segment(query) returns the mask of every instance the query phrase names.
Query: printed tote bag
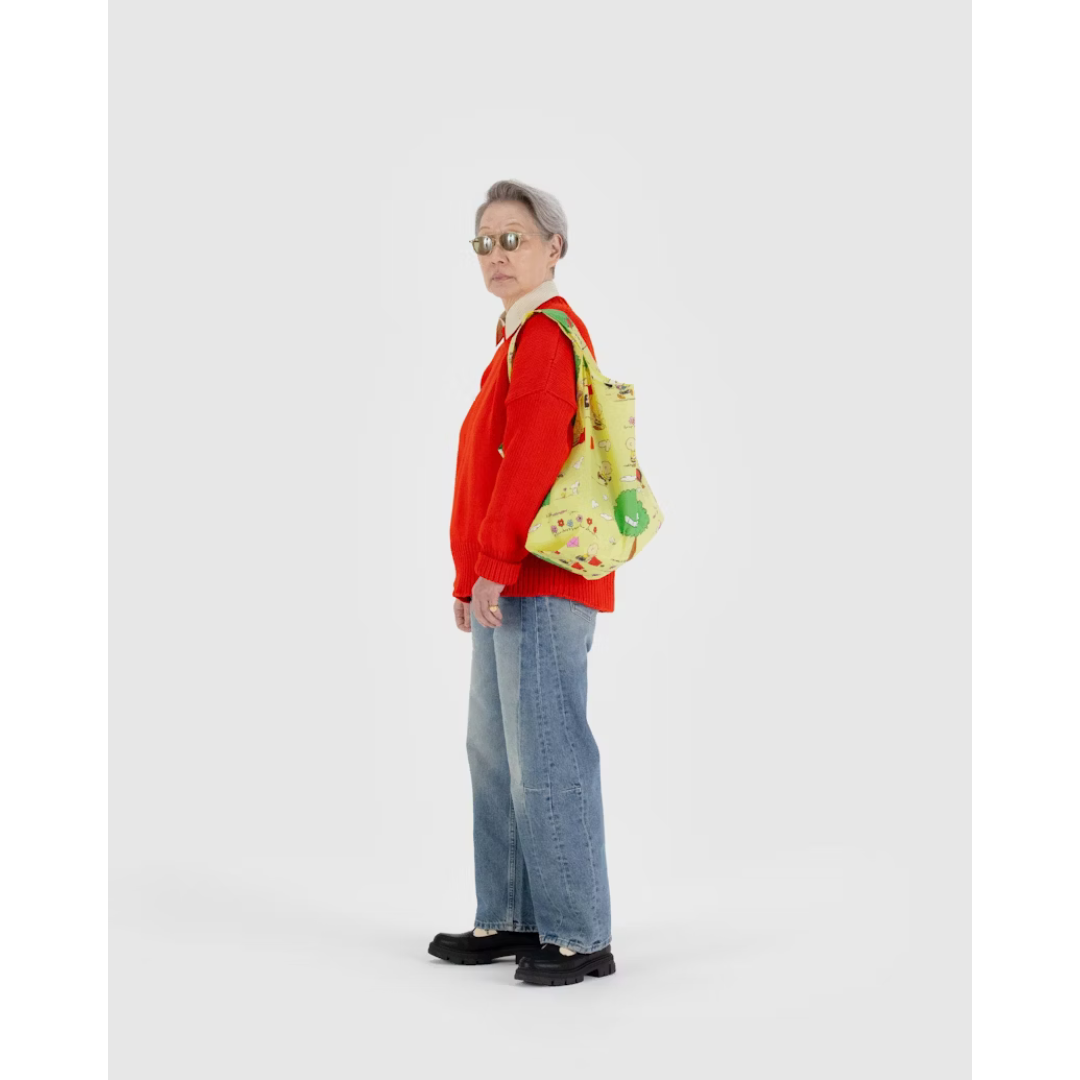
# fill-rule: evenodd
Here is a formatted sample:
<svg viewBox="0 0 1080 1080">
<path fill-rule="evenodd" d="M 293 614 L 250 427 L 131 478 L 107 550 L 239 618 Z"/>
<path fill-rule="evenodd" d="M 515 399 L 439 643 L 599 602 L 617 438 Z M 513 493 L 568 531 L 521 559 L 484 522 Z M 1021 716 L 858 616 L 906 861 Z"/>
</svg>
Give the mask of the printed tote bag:
<svg viewBox="0 0 1080 1080">
<path fill-rule="evenodd" d="M 567 315 L 559 310 L 540 308 L 526 314 L 521 323 L 539 312 L 554 320 L 573 345 L 577 388 L 577 410 L 573 428 L 574 446 L 530 527 L 525 546 L 528 551 L 542 559 L 590 579 L 602 578 L 637 555 L 659 530 L 664 519 L 651 488 L 647 486 L 636 455 L 635 399 L 633 385 L 608 379 L 600 371 L 586 343 Z M 508 352 L 508 375 L 512 377 L 513 354 L 520 328 Z"/>
</svg>

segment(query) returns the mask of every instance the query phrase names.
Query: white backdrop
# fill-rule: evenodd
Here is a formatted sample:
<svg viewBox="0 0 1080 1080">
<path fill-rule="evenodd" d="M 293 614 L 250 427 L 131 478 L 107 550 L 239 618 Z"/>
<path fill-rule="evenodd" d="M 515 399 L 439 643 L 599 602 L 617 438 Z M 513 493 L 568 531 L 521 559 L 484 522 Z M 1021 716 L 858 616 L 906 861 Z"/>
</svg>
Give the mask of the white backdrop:
<svg viewBox="0 0 1080 1080">
<path fill-rule="evenodd" d="M 960 1077 L 968 1062 L 970 451 L 968 8 L 956 4 L 765 3 L 727 11 L 677 4 L 638 14 L 608 6 L 365 10 L 341 3 L 272 8 L 221 0 L 214 4 L 114 5 L 111 27 L 111 644 L 112 1076 L 116 1079 L 458 1075 L 499 1056 L 516 1076 L 548 1075 L 555 1066 L 616 1074 L 899 1080 Z M 590 331 L 603 372 L 636 385 L 639 459 L 667 519 L 658 537 L 616 579 L 616 612 L 599 615 L 589 671 L 589 717 L 601 750 L 617 976 L 564 988 L 523 987 L 509 962 L 461 970 L 425 954 L 432 934 L 473 925 L 471 809 L 464 739 L 471 640 L 453 625 L 448 529 L 458 429 L 492 353 L 499 301 L 485 290 L 467 239 L 489 183 L 517 178 L 556 194 L 569 215 L 569 252 L 555 278 Z"/>
</svg>

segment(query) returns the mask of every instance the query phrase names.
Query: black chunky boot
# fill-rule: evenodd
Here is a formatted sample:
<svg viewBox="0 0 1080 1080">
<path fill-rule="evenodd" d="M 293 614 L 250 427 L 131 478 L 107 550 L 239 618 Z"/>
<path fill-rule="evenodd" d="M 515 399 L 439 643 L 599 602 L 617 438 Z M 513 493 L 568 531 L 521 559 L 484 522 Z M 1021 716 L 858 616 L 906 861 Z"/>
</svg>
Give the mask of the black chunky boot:
<svg viewBox="0 0 1080 1080">
<path fill-rule="evenodd" d="M 464 933 L 437 933 L 427 949 L 430 954 L 453 963 L 469 965 L 486 964 L 500 957 L 512 955 L 520 959 L 540 949 L 539 932 L 502 931 L 477 937 L 471 930 Z"/>
<path fill-rule="evenodd" d="M 541 948 L 520 957 L 515 977 L 529 983 L 544 985 L 564 985 L 583 982 L 586 975 L 601 977 L 615 973 L 615 962 L 609 945 L 590 953 L 577 953 L 567 956 L 562 954 L 558 945 L 546 942 Z"/>
</svg>

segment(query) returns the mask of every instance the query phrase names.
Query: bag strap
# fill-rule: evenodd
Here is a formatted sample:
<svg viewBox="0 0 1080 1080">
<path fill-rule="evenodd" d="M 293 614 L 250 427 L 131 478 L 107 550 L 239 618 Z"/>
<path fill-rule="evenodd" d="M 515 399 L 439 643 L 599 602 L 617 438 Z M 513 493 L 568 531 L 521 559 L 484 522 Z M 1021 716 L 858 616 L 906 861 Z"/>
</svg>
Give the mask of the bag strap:
<svg viewBox="0 0 1080 1080">
<path fill-rule="evenodd" d="M 589 369 L 584 381 L 588 386 L 588 377 L 594 376 L 588 348 L 576 327 L 565 313 L 556 309 L 539 308 L 525 314 L 509 346 L 507 359 L 508 369 L 508 381 L 511 377 L 513 353 L 516 347 L 516 340 L 526 319 L 537 312 L 541 312 L 555 321 L 566 336 L 570 338 L 574 354 L 576 386 L 580 388 L 583 381 L 582 366 Z M 502 442 L 497 449 L 501 456 L 505 456 Z"/>
<path fill-rule="evenodd" d="M 543 313 L 553 320 L 571 341 L 574 347 L 575 375 L 576 380 L 580 379 L 582 359 L 588 367 L 587 346 L 576 327 L 565 313 L 557 309 L 538 308 L 524 314 L 521 323 L 515 333 L 508 350 L 507 362 L 508 366 L 508 381 L 512 376 L 512 362 L 517 343 L 517 338 L 520 333 L 527 318 L 536 313 Z"/>
</svg>

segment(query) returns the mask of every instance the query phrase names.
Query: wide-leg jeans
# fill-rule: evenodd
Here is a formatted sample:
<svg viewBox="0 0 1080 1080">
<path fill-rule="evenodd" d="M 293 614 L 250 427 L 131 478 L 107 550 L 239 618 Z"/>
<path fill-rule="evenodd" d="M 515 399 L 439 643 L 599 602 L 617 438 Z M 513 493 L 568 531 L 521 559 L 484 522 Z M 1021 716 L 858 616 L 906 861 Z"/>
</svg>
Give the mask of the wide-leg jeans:
<svg viewBox="0 0 1080 1080">
<path fill-rule="evenodd" d="M 472 784 L 477 927 L 500 930 L 538 931 L 541 940 L 583 952 L 595 951 L 611 942 L 611 923 L 598 748 L 586 716 L 588 654 L 592 645 L 598 611 L 580 602 L 554 596 L 499 597 L 502 625 L 492 629 L 472 620 L 472 663 L 466 744 Z"/>
</svg>

